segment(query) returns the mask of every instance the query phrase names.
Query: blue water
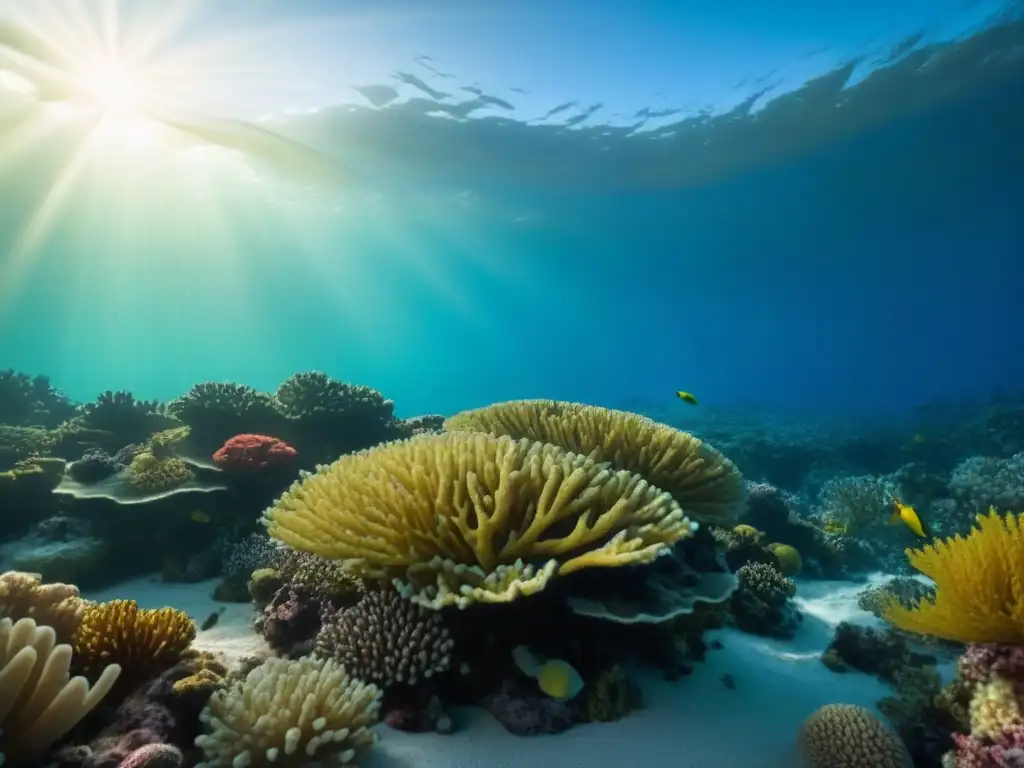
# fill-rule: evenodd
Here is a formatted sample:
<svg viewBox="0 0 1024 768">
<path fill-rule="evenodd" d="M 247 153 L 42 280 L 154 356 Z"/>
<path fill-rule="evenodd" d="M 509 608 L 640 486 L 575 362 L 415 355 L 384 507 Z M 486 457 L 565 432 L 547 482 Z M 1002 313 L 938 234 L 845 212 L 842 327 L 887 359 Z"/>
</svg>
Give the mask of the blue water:
<svg viewBox="0 0 1024 768">
<path fill-rule="evenodd" d="M 387 14 L 360 2 L 332 11 L 322 3 L 291 3 L 287 11 L 229 15 L 224 7 L 190 19 L 165 45 L 169 56 L 191 36 L 245 42 L 258 26 L 271 40 L 251 44 L 264 58 L 189 66 L 203 115 L 250 119 L 277 114 L 261 125 L 317 151 L 324 167 L 337 163 L 341 180 L 312 180 L 291 160 L 265 171 L 253 146 L 233 147 L 252 172 L 190 170 L 173 147 L 124 149 L 119 141 L 97 150 L 71 182 L 60 180 L 81 137 L 59 128 L 20 149 L 0 138 L 3 195 L 0 199 L 0 366 L 48 375 L 74 399 L 88 400 L 104 389 L 130 389 L 137 397 L 170 399 L 202 380 L 234 380 L 269 391 L 293 371 L 314 369 L 382 390 L 403 416 L 456 410 L 518 397 L 551 397 L 614 406 L 636 397 L 670 405 L 674 389 L 695 391 L 706 407 L 753 405 L 771 409 L 896 410 L 938 399 L 982 398 L 1024 383 L 1024 326 L 1020 321 L 1024 156 L 1024 65 L 1007 54 L 1024 36 L 1011 4 L 997 23 L 993 5 L 846 3 L 825 15 L 800 2 L 766 13 L 736 2 L 702 13 L 651 2 L 635 13 L 628 3 L 495 6 L 492 12 L 448 2 L 431 13 L 398 4 Z M 933 53 L 919 60 L 886 56 L 917 29 Z M 41 209 L 46 231 L 25 248 L 18 238 Z M 145 27 L 145 12 L 122 21 Z"/>
</svg>

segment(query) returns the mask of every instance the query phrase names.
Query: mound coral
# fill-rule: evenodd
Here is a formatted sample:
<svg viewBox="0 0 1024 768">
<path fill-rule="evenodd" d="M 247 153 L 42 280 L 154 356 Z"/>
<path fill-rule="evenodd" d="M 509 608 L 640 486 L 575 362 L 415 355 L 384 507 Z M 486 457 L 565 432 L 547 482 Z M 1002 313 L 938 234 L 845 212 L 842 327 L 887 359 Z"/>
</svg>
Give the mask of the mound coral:
<svg viewBox="0 0 1024 768">
<path fill-rule="evenodd" d="M 936 582 L 935 598 L 925 598 L 915 607 L 906 607 L 894 597 L 882 613 L 883 618 L 902 630 L 960 642 L 1024 644 L 1024 560 L 1020 557 L 1024 548 L 1024 514 L 1000 516 L 993 508 L 988 514 L 977 518 L 977 527 L 965 538 L 958 534 L 922 549 L 907 551 L 910 565 Z"/>
<path fill-rule="evenodd" d="M 256 472 L 289 467 L 297 455 L 297 451 L 285 442 L 274 437 L 252 434 L 238 434 L 226 441 L 223 446 L 214 453 L 212 458 L 215 465 L 223 470 L 231 472 Z"/>
<path fill-rule="evenodd" d="M 65 644 L 58 645 L 52 628 L 38 625 L 32 619 L 24 618 L 14 622 L 9 618 L 0 619 L 0 765 L 9 757 L 16 761 L 35 757 L 68 732 L 104 698 L 118 679 L 120 669 L 117 664 L 104 665 L 91 687 L 84 677 L 70 678 L 71 647 Z"/>
<path fill-rule="evenodd" d="M 133 459 L 129 468 L 128 479 L 129 484 L 136 489 L 148 493 L 158 493 L 176 488 L 186 483 L 194 478 L 194 474 L 185 463 L 176 458 L 158 458 L 148 451 L 139 454 Z"/>
<path fill-rule="evenodd" d="M 421 680 L 446 671 L 450 665 L 453 642 L 440 614 L 405 600 L 395 592 L 368 592 L 354 607 L 326 617 L 316 641 L 318 655 L 338 660 L 357 678 L 385 688 L 397 683 L 414 684 Z"/>
<path fill-rule="evenodd" d="M 912 768 L 911 758 L 901 740 L 875 715 L 868 709 L 860 706 L 841 704 L 824 705 L 809 716 L 802 725 L 798 737 L 799 748 L 809 768 Z"/>
<path fill-rule="evenodd" d="M 263 516 L 271 535 L 298 549 L 343 561 L 347 570 L 363 579 L 391 579 L 403 595 L 426 607 L 466 606 L 474 602 L 504 602 L 541 591 L 552 577 L 591 567 L 612 567 L 649 561 L 696 529 L 672 498 L 629 471 L 616 471 L 551 445 L 477 433 L 452 433 L 417 437 L 346 456 L 297 481 Z"/>
<path fill-rule="evenodd" d="M 77 629 L 88 603 L 80 598 L 78 588 L 72 585 L 59 583 L 43 584 L 35 574 L 13 571 L 0 574 L 0 618 L 8 618 L 14 621 L 25 618 L 32 618 L 38 625 L 51 627 L 59 643 L 70 643 Z"/>
<path fill-rule="evenodd" d="M 745 509 L 746 489 L 739 471 L 729 460 L 695 436 L 633 413 L 568 402 L 549 400 L 524 400 L 499 403 L 454 415 L 445 422 L 446 431 L 483 432 L 550 443 L 573 453 L 585 455 L 597 462 L 609 462 L 618 469 L 638 473 L 653 485 L 671 494 L 687 514 L 699 520 L 722 525 L 740 515 Z"/>
<path fill-rule="evenodd" d="M 774 543 L 769 546 L 770 551 L 775 555 L 779 563 L 779 570 L 786 576 L 793 576 L 799 573 L 803 566 L 802 558 L 798 550 L 794 547 L 788 544 Z"/>
<path fill-rule="evenodd" d="M 297 661 L 271 658 L 225 689 L 214 693 L 200 717 L 207 731 L 196 738 L 195 743 L 204 752 L 204 762 L 198 763 L 197 768 L 220 768 L 233 765 L 254 768 L 269 766 L 300 767 L 313 761 L 351 764 L 375 742 L 375 735 L 368 729 L 378 720 L 380 692 L 375 686 L 362 683 L 349 676 L 343 667 L 335 661 L 308 657 Z"/>
<path fill-rule="evenodd" d="M 103 665 L 113 661 L 121 665 L 123 672 L 120 688 L 125 689 L 151 678 L 179 661 L 196 636 L 196 625 L 184 612 L 168 607 L 160 609 L 140 609 L 134 600 L 114 600 L 109 602 L 91 605 L 84 611 L 80 625 L 74 638 L 75 664 L 87 674 L 95 674 Z"/>
</svg>

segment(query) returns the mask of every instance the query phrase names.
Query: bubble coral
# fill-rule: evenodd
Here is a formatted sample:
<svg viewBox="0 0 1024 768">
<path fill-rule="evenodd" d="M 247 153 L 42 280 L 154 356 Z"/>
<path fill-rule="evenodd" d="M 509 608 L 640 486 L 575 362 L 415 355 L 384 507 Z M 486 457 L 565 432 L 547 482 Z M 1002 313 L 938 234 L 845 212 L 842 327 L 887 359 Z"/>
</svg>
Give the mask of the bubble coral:
<svg viewBox="0 0 1024 768">
<path fill-rule="evenodd" d="M 551 400 L 523 400 L 499 403 L 455 414 L 444 423 L 447 431 L 482 432 L 553 444 L 573 453 L 585 455 L 597 462 L 610 462 L 615 468 L 637 473 L 653 485 L 671 494 L 687 514 L 698 520 L 719 524 L 733 520 L 746 509 L 746 488 L 740 472 L 728 459 L 695 436 L 633 413 L 576 403 Z"/>
<path fill-rule="evenodd" d="M 75 664 L 87 674 L 95 674 L 105 663 L 118 662 L 124 671 L 118 688 L 127 689 L 153 677 L 179 661 L 195 638 L 197 626 L 185 612 L 169 607 L 158 609 L 140 609 L 134 600 L 115 600 L 87 606 L 74 638 Z"/>
<path fill-rule="evenodd" d="M 141 452 L 133 459 L 129 468 L 128 482 L 137 490 L 149 493 L 157 493 L 174 489 L 183 485 L 194 478 L 194 474 L 185 463 L 176 458 L 158 458 L 149 452 Z"/>
<path fill-rule="evenodd" d="M 338 659 L 357 678 L 386 688 L 397 683 L 413 684 L 446 671 L 451 663 L 451 652 L 454 644 L 440 614 L 410 602 L 393 592 L 368 592 L 354 607 L 326 617 L 316 641 L 316 651 L 321 656 Z"/>
<path fill-rule="evenodd" d="M 253 434 L 239 434 L 227 440 L 222 447 L 213 454 L 213 461 L 217 467 L 230 472 L 256 472 L 289 467 L 297 455 L 297 451 L 282 440 L 269 436 Z"/>
<path fill-rule="evenodd" d="M 427 607 L 466 606 L 474 602 L 505 602 L 541 591 L 552 577 L 591 567 L 612 567 L 648 562 L 696 529 L 671 497 L 630 472 L 614 470 L 551 445 L 477 433 L 445 433 L 394 442 L 342 458 L 297 481 L 263 516 L 271 535 L 293 547 L 343 562 L 347 570 L 365 580 L 390 578 L 403 595 Z"/>
<path fill-rule="evenodd" d="M 307 657 L 296 661 L 271 658 L 225 689 L 215 692 L 200 716 L 206 732 L 195 739 L 196 746 L 202 750 L 204 758 L 195 768 L 219 768 L 227 766 L 299 768 L 312 762 L 322 763 L 351 764 L 374 744 L 376 736 L 368 729 L 379 719 L 380 691 L 351 677 L 337 661 Z"/>
<path fill-rule="evenodd" d="M 830 704 L 820 708 L 810 715 L 801 726 L 798 737 L 798 743 L 801 753 L 809 768 L 912 768 L 911 759 L 902 741 L 871 710 L 859 706 L 843 704 Z"/>
</svg>

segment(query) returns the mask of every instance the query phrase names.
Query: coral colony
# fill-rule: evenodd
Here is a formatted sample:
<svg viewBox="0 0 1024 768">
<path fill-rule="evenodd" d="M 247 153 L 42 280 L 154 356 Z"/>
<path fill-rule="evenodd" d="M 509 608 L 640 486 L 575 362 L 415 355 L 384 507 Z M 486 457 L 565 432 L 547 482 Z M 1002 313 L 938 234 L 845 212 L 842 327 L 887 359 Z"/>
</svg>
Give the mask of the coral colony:
<svg viewBox="0 0 1024 768">
<path fill-rule="evenodd" d="M 811 767 L 894 768 L 915 765 L 991 768 L 1021 765 L 1024 743 L 1024 520 L 1008 511 L 1024 502 L 1024 447 L 1004 411 L 958 426 L 958 439 L 931 446 L 902 436 L 893 451 L 863 452 L 850 436 L 779 431 L 770 441 L 734 426 L 694 435 L 640 414 L 568 402 L 527 400 L 500 403 L 454 415 L 399 419 L 381 393 L 315 372 L 292 375 L 273 394 L 234 384 L 203 383 L 169 403 L 141 401 L 126 392 L 106 392 L 93 403 L 73 404 L 44 378 L 0 371 L 0 740 L 4 764 L 23 766 L 299 766 L 311 762 L 356 765 L 390 729 L 451 733 L 453 706 L 480 706 L 512 734 L 527 736 L 626 718 L 644 703 L 626 663 L 653 665 L 677 685 L 705 656 L 704 632 L 721 627 L 786 640 L 799 632 L 803 617 L 793 601 L 802 579 L 847 579 L 876 569 L 905 575 L 861 594 L 860 605 L 880 618 L 879 629 L 840 624 L 821 661 L 835 673 L 875 675 L 892 691 L 874 710 L 837 701 L 812 713 L 792 738 Z M 79 591 L 109 586 L 155 570 L 166 583 L 217 580 L 216 601 L 249 604 L 262 653 L 231 660 L 197 648 L 197 635 L 218 620 L 216 611 L 202 624 L 177 608 L 143 609 L 133 600 L 89 601 Z M 895 498 L 939 533 L 927 541 L 889 519 Z M 945 686 L 936 670 L 940 660 L 959 657 L 958 674 Z M 868 466 L 879 455 L 897 456 L 892 467 Z M 724 674 L 722 685 L 742 689 L 743 681 Z M 904 578 L 915 569 L 934 583 Z"/>
</svg>

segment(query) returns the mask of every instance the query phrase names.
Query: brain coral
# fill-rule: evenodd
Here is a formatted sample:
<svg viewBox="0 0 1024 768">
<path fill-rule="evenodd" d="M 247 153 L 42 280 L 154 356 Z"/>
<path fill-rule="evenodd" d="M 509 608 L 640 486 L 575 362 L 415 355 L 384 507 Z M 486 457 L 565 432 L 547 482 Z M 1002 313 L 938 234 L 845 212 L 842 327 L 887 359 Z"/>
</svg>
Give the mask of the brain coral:
<svg viewBox="0 0 1024 768">
<path fill-rule="evenodd" d="M 640 474 L 653 485 L 671 494 L 688 514 L 699 520 L 721 524 L 737 517 L 745 510 L 746 489 L 739 471 L 728 459 L 695 436 L 633 413 L 575 403 L 550 400 L 524 400 L 499 403 L 454 415 L 444 423 L 447 431 L 478 431 L 551 443 L 571 452 L 586 455 L 598 462 L 609 461 L 614 467 Z"/>
<path fill-rule="evenodd" d="M 452 433 L 414 437 L 346 456 L 297 481 L 263 516 L 271 535 L 296 548 L 345 562 L 346 569 L 363 579 L 391 578 L 402 594 L 427 607 L 506 601 L 542 590 L 553 576 L 591 567 L 611 567 L 650 561 L 676 541 L 691 535 L 694 527 L 671 497 L 629 471 L 616 471 L 551 445 L 477 433 Z"/>
<path fill-rule="evenodd" d="M 869 710 L 860 706 L 841 704 L 824 705 L 810 715 L 799 730 L 798 744 L 807 768 L 912 768 L 911 760 L 902 742 L 882 721 Z"/>
</svg>

